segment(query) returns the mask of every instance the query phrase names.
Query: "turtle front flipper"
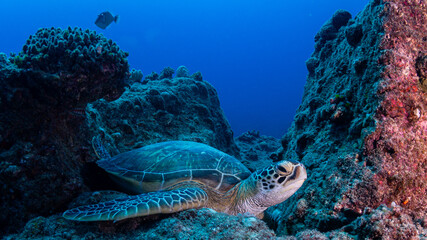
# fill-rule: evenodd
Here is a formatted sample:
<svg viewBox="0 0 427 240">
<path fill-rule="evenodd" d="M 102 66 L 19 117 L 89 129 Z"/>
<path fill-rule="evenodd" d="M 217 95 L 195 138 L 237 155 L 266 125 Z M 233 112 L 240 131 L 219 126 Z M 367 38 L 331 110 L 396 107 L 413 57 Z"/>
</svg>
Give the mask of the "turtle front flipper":
<svg viewBox="0 0 427 240">
<path fill-rule="evenodd" d="M 99 136 L 94 136 L 92 139 L 92 146 L 95 152 L 95 153 L 99 159 L 110 159 L 111 157 L 111 156 L 107 150 L 104 146 L 104 145 L 101 140 L 101 137 Z"/>
<path fill-rule="evenodd" d="M 203 207 L 208 200 L 208 196 L 206 192 L 199 188 L 183 188 L 169 191 L 153 192 L 133 196 L 129 196 L 108 201 L 92 205 L 83 206 L 68 210 L 63 213 L 63 217 L 67 219 L 79 221 L 103 221 L 114 220 L 116 221 L 128 218 L 164 213 L 172 213 L 188 209 Z"/>
</svg>

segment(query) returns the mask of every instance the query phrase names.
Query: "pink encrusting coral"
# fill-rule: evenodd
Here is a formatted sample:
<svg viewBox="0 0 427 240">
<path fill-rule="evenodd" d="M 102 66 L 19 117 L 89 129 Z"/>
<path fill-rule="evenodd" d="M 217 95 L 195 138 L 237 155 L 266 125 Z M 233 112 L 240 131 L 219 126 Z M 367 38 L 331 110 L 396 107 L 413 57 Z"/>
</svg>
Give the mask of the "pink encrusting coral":
<svg viewBox="0 0 427 240">
<path fill-rule="evenodd" d="M 383 52 L 379 63 L 385 66 L 382 75 L 382 80 L 379 85 L 377 93 L 381 100 L 375 116 L 376 122 L 376 130 L 365 139 L 365 153 L 368 161 L 377 163 L 378 171 L 373 177 L 372 183 L 377 189 L 373 192 L 371 201 L 372 207 L 381 203 L 389 205 L 393 202 L 413 211 L 418 217 L 422 217 L 427 210 L 427 91 L 422 86 L 421 81 L 423 81 L 417 72 L 426 72 L 427 68 L 419 69 L 416 63 L 427 55 L 427 24 L 426 3 L 422 1 L 399 1 L 385 1 L 384 14 L 384 34 L 381 40 L 380 48 Z M 345 205 L 359 204 L 363 205 L 367 203 L 351 199 L 355 203 Z"/>
<path fill-rule="evenodd" d="M 381 237 L 385 239 L 417 239 L 427 236 L 427 47 L 427 10 L 425 1 L 413 0 L 372 0 L 361 13 L 340 27 L 333 24 L 335 18 L 346 15 L 339 11 L 324 25 L 315 38 L 315 51 L 306 63 L 309 73 L 302 103 L 297 112 L 292 126 L 282 140 L 283 151 L 278 155 L 284 158 L 298 158 L 307 168 L 309 177 L 300 191 L 277 209 L 282 213 L 279 218 L 278 235 L 291 234 L 297 236 L 306 229 L 316 229 L 332 238 L 335 234 L 344 232 L 351 237 L 374 239 Z M 298 202 L 304 202 L 308 207 L 300 211 Z"/>
</svg>

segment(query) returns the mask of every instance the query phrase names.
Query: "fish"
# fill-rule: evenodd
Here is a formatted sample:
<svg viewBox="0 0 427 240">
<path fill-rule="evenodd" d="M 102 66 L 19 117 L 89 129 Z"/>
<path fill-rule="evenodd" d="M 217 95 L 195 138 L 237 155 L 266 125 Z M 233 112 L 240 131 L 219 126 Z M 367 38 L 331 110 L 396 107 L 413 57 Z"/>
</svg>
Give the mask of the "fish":
<svg viewBox="0 0 427 240">
<path fill-rule="evenodd" d="M 113 16 L 109 11 L 105 11 L 105 12 L 100 13 L 97 18 L 95 22 L 96 25 L 102 29 L 106 29 L 113 21 L 116 23 L 118 22 L 119 16 L 120 15 Z"/>
</svg>

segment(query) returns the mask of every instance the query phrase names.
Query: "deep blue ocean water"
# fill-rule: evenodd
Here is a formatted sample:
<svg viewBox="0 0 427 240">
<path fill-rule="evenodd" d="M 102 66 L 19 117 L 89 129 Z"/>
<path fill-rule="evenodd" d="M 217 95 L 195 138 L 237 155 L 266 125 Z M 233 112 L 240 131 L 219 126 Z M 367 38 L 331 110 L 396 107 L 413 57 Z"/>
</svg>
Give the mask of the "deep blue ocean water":
<svg viewBox="0 0 427 240">
<path fill-rule="evenodd" d="M 0 39 L 0 52 L 19 52 L 30 34 L 34 34 L 40 27 L 80 27 L 95 30 L 114 40 L 124 50 L 130 53 L 129 60 L 131 67 L 142 70 L 145 76 L 154 71 L 159 73 L 165 67 L 169 66 L 175 69 L 183 64 L 192 72 L 200 71 L 205 79 L 217 89 L 221 104 L 236 136 L 248 130 L 259 130 L 261 134 L 281 137 L 290 125 L 296 110 L 301 101 L 307 73 L 305 62 L 313 51 L 315 34 L 337 9 L 348 10 L 354 17 L 367 4 L 368 0 L 323 0 L 292 1 L 284 0 L 147 0 L 103 1 L 83 0 L 65 1 L 54 0 L 20 1 L 0 0 L 0 25 L 2 33 Z M 98 14 L 107 10 L 120 16 L 120 20 L 105 30 L 98 28 L 94 23 Z"/>
</svg>

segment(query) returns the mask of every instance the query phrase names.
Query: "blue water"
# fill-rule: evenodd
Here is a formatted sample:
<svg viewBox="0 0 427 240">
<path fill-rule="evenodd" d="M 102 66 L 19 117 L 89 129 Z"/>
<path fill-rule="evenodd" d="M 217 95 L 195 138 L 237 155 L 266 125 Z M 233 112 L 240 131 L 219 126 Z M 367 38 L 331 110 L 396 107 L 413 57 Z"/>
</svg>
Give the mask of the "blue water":
<svg viewBox="0 0 427 240">
<path fill-rule="evenodd" d="M 51 26 L 64 28 L 68 26 L 76 26 L 95 30 L 114 40 L 124 50 L 130 52 L 129 61 L 132 68 L 141 69 L 146 76 L 153 71 L 160 72 L 164 67 L 169 66 L 175 69 L 184 64 L 191 72 L 200 71 L 205 79 L 217 89 L 221 104 L 236 136 L 248 130 L 259 130 L 262 134 L 281 137 L 290 125 L 296 110 L 301 101 L 307 72 L 304 61 L 313 53 L 314 36 L 323 24 L 338 9 L 348 10 L 354 17 L 369 1 L 315 0 L 299 1 L 277 0 L 143 0 L 111 1 L 76 0 L 72 1 L 44 0 L 9 1 L 0 0 L 1 11 L 0 18 L 0 26 L 2 33 L 0 39 L 1 53 L 19 52 L 29 35 L 35 33 L 38 28 Z M 98 13 L 107 10 L 120 15 L 120 21 L 105 30 L 99 29 L 94 23 Z"/>
</svg>

